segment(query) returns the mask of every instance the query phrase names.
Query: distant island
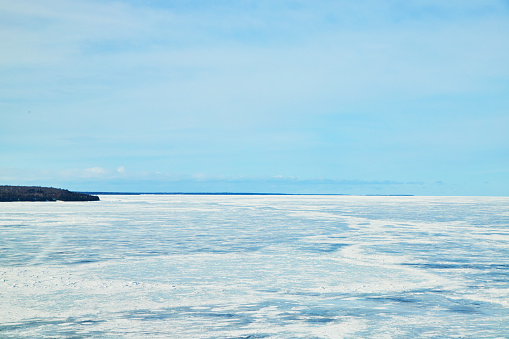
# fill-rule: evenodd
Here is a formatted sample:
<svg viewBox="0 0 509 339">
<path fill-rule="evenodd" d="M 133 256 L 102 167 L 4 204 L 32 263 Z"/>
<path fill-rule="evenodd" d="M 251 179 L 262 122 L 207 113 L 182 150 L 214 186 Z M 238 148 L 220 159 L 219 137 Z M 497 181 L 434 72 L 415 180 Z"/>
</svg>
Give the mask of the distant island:
<svg viewBox="0 0 509 339">
<path fill-rule="evenodd" d="M 73 192 L 63 189 L 33 186 L 0 186 L 0 202 L 25 201 L 96 201 L 100 200 L 98 196 L 83 193 Z"/>
</svg>

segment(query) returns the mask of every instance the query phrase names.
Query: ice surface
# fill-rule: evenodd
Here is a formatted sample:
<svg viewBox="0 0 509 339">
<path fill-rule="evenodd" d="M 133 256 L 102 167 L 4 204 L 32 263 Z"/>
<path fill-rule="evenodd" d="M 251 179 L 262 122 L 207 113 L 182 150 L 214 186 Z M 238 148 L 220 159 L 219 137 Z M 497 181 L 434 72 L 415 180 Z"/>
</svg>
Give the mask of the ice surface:
<svg viewBox="0 0 509 339">
<path fill-rule="evenodd" d="M 0 203 L 0 338 L 36 337 L 209 338 L 374 338 L 445 337 L 502 338 L 509 336 L 509 198 L 296 196 L 101 196 L 101 202 Z"/>
</svg>

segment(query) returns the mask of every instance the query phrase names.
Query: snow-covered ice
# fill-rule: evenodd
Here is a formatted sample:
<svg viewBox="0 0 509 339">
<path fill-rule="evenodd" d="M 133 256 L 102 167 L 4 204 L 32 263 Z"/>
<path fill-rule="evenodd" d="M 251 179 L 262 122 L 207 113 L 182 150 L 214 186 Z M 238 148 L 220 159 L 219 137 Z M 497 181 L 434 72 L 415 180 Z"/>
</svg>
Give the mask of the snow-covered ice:
<svg viewBox="0 0 509 339">
<path fill-rule="evenodd" d="M 140 195 L 136 196 L 101 196 L 101 202 L 0 203 L 0 338 L 66 337 L 153 338 L 422 338 L 448 337 L 509 338 L 509 197 L 384 197 L 326 196 L 230 196 Z"/>
</svg>

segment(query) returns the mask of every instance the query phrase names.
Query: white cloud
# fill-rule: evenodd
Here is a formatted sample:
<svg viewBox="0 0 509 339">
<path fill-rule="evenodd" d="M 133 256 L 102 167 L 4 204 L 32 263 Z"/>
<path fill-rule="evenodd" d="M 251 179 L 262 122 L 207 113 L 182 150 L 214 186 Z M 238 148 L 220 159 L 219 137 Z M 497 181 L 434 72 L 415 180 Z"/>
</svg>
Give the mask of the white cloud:
<svg viewBox="0 0 509 339">
<path fill-rule="evenodd" d="M 103 176 L 109 172 L 105 169 L 100 167 L 91 167 L 93 168 L 88 168 L 84 170 L 83 171 L 83 175 L 86 177 L 99 177 Z"/>
</svg>

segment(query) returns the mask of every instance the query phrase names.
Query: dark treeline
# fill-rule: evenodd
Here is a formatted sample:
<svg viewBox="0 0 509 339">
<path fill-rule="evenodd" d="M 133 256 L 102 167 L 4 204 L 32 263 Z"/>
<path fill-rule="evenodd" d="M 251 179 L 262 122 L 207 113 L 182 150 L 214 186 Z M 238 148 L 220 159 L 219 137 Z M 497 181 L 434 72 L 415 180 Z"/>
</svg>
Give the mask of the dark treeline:
<svg viewBox="0 0 509 339">
<path fill-rule="evenodd" d="M 63 189 L 33 186 L 0 186 L 0 202 L 23 201 L 98 201 L 100 197 L 82 193 L 73 192 Z"/>
</svg>

